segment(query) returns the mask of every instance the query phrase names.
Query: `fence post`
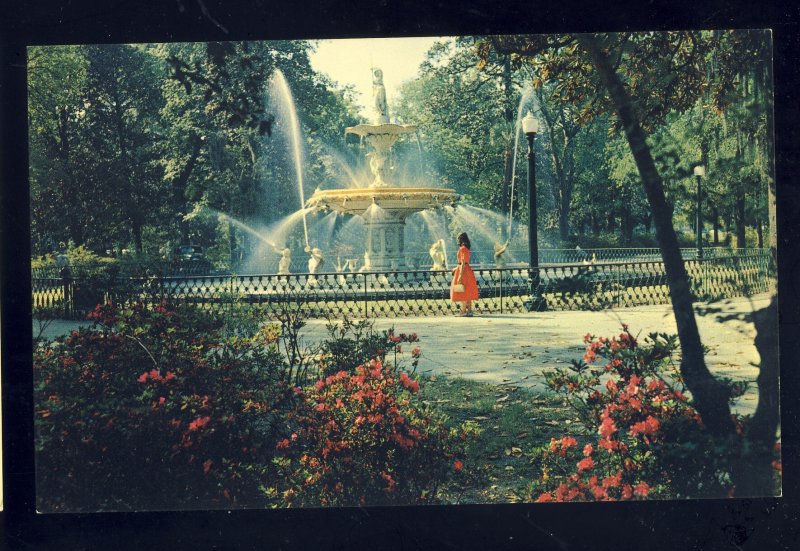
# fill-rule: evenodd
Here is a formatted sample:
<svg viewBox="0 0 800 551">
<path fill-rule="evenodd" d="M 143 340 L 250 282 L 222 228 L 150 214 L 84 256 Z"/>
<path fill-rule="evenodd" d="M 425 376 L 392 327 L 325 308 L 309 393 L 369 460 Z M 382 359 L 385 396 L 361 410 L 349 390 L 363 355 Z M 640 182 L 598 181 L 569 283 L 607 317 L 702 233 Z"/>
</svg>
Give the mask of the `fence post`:
<svg viewBox="0 0 800 551">
<path fill-rule="evenodd" d="M 234 296 L 234 281 L 235 275 L 231 274 L 230 280 L 229 291 L 229 309 L 228 307 L 229 312 L 233 312 Z"/>
<path fill-rule="evenodd" d="M 70 318 L 72 310 L 72 284 L 71 271 L 67 265 L 60 270 L 60 275 L 62 279 L 62 283 L 64 300 L 64 314 L 65 318 Z"/>
<path fill-rule="evenodd" d="M 708 258 L 700 258 L 700 272 L 701 282 L 700 287 L 702 296 L 704 301 L 708 301 L 709 299 L 707 288 L 708 262 Z"/>
<path fill-rule="evenodd" d="M 363 277 L 364 300 L 364 319 L 368 318 L 368 309 L 367 286 L 367 274 L 368 273 L 364 272 L 362 273 Z"/>
<path fill-rule="evenodd" d="M 500 312 L 502 315 L 503 311 L 503 285 L 504 273 L 502 267 L 499 272 L 500 283 L 499 287 L 500 299 Z"/>
</svg>

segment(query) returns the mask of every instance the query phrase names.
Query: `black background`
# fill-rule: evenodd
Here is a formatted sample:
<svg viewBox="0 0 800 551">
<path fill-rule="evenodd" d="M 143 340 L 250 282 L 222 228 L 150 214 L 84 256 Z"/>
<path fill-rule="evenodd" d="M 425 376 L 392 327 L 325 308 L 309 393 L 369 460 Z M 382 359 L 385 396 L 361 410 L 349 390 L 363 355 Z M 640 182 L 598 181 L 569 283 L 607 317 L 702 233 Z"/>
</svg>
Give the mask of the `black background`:
<svg viewBox="0 0 800 551">
<path fill-rule="evenodd" d="M 799 8 L 779 2 L 706 2 L 699 6 L 690 1 L 656 2 L 470 0 L 463 2 L 424 1 L 254 0 L 243 2 L 204 0 L 47 1 L 18 6 L 4 0 L 0 5 L 1 74 L 0 89 L 1 231 L 3 432 L 5 510 L 0 517 L 6 548 L 13 549 L 411 549 L 800 549 L 797 470 L 797 419 L 800 268 L 797 222 L 800 203 L 797 190 L 799 22 Z M 331 509 L 257 511 L 148 512 L 132 514 L 36 515 L 34 507 L 29 240 L 25 74 L 25 45 L 58 44 L 447 35 L 466 34 L 690 29 L 767 28 L 774 29 L 777 183 L 778 202 L 782 436 L 784 459 L 784 498 L 664 502 Z"/>
</svg>

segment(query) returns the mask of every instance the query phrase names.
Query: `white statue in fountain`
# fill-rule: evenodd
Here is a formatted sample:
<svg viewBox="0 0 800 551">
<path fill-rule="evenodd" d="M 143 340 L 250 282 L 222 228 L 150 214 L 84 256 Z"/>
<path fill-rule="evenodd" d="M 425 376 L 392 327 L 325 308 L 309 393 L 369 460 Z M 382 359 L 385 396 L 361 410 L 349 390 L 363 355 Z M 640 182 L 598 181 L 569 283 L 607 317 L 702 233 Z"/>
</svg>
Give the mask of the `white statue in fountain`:
<svg viewBox="0 0 800 551">
<path fill-rule="evenodd" d="M 506 261 L 503 255 L 508 250 L 509 241 L 507 241 L 503 244 L 495 243 L 494 246 L 494 259 L 496 268 L 504 268 L 506 265 Z"/>
<path fill-rule="evenodd" d="M 278 265 L 278 275 L 287 275 L 291 273 L 291 267 L 292 255 L 290 247 L 279 247 L 273 243 L 269 243 L 272 247 L 275 252 L 281 255 Z"/>
<path fill-rule="evenodd" d="M 372 266 L 371 257 L 369 251 L 365 251 L 364 258 L 364 264 L 359 270 L 360 274 L 362 272 L 367 272 L 372 270 Z"/>
<path fill-rule="evenodd" d="M 433 261 L 433 265 L 431 270 L 447 270 L 447 262 L 445 250 L 445 244 L 443 239 L 439 239 L 430 247 L 429 253 Z"/>
<path fill-rule="evenodd" d="M 337 280 L 340 286 L 345 287 L 347 284 L 346 277 L 342 274 L 347 266 L 348 261 L 346 259 L 344 264 L 342 264 L 340 256 L 337 256 L 337 263 L 335 267 L 337 274 L 340 274 L 337 276 Z"/>
<path fill-rule="evenodd" d="M 312 286 L 317 285 L 318 282 L 315 276 L 324 263 L 323 253 L 322 253 L 321 249 L 315 247 L 313 248 L 307 245 L 304 250 L 311 255 L 308 262 L 308 269 L 309 275 L 307 285 Z"/>
</svg>

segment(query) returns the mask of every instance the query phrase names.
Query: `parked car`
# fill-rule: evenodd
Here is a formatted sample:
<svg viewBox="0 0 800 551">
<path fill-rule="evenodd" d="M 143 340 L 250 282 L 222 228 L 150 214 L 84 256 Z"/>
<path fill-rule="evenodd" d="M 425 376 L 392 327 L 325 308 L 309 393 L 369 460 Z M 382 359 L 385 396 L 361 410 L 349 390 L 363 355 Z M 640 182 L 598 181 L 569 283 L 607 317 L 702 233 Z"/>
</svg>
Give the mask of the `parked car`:
<svg viewBox="0 0 800 551">
<path fill-rule="evenodd" d="M 201 246 L 191 245 L 183 245 L 176 248 L 173 258 L 176 268 L 176 272 L 181 275 L 208 275 L 211 270 L 211 263 L 205 255 Z"/>
</svg>

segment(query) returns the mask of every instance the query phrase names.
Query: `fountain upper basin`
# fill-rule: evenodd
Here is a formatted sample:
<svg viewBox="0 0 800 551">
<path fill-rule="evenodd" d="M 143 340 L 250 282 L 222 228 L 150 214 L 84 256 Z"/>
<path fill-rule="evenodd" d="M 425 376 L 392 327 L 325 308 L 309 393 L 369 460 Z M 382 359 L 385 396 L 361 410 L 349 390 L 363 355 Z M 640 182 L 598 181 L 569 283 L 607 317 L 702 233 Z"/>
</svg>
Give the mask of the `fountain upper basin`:
<svg viewBox="0 0 800 551">
<path fill-rule="evenodd" d="M 384 210 L 403 217 L 414 212 L 451 205 L 458 202 L 461 198 L 453 189 L 448 189 L 428 187 L 369 187 L 371 188 L 320 190 L 316 191 L 306 203 L 306 207 L 338 212 L 343 214 L 362 215 L 374 204 Z"/>
</svg>

